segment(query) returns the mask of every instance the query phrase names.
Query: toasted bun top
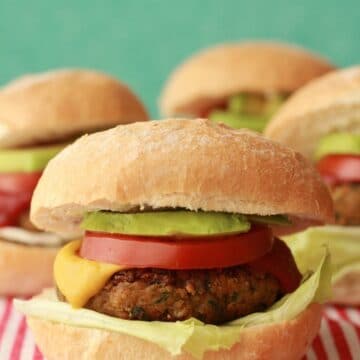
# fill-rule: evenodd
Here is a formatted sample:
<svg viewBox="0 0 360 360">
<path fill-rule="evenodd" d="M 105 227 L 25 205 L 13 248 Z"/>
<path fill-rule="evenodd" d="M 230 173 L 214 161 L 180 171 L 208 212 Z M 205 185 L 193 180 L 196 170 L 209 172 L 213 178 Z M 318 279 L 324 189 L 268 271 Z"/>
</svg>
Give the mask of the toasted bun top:
<svg viewBox="0 0 360 360">
<path fill-rule="evenodd" d="M 140 208 L 184 208 L 192 210 L 221 211 L 248 214 L 290 214 L 304 218 L 322 221 L 330 220 L 332 216 L 332 204 L 329 193 L 312 167 L 301 155 L 248 130 L 233 130 L 204 119 L 191 120 L 165 120 L 132 124 L 85 136 L 66 148 L 50 161 L 34 193 L 31 210 L 31 219 L 39 228 L 61 232 L 76 231 L 85 211 L 101 209 L 124 212 Z"/>
<path fill-rule="evenodd" d="M 273 139 L 281 142 L 289 146 L 302 153 L 307 157 L 311 158 L 320 138 L 325 135 L 330 133 L 339 131 L 360 133 L 360 66 L 357 66 L 329 74 L 311 82 L 293 95 L 281 108 L 271 121 L 265 131 L 265 135 Z"/>
<path fill-rule="evenodd" d="M 234 94 L 241 92 L 270 93 L 276 92 L 291 93 L 309 81 L 334 69 L 334 66 L 324 59 L 302 48 L 293 45 L 271 42 L 244 42 L 217 46 L 204 50 L 187 60 L 174 71 L 166 84 L 160 99 L 160 111 L 165 115 L 187 114 L 198 115 L 201 110 Z"/>
<path fill-rule="evenodd" d="M 136 96 L 128 87 L 117 80 L 103 73 L 87 70 L 59 70 L 40 74 L 28 75 L 17 79 L 0 89 L 0 147 L 13 147 L 27 145 L 42 142 L 51 142 L 67 138 L 85 132 L 108 128 L 114 125 L 147 120 L 148 116 L 144 107 Z"/>
</svg>

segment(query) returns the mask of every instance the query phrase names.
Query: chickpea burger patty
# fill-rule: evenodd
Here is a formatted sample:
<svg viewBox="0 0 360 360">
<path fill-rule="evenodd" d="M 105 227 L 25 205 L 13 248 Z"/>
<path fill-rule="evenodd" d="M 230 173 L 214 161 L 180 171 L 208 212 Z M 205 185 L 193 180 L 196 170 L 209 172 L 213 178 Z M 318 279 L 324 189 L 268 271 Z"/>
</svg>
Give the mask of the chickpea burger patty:
<svg viewBox="0 0 360 360">
<path fill-rule="evenodd" d="M 273 275 L 252 270 L 246 266 L 239 266 L 224 269 L 202 270 L 190 270 L 176 271 L 156 269 L 137 269 L 121 271 L 114 274 L 98 294 L 94 296 L 87 302 L 86 307 L 105 314 L 125 319 L 156 321 L 170 321 L 185 320 L 194 317 L 206 323 L 218 324 L 233 320 L 250 313 L 264 310 L 273 304 L 278 298 L 281 293 L 279 282 Z M 58 289 L 58 295 L 61 300 L 65 299 Z"/>
</svg>

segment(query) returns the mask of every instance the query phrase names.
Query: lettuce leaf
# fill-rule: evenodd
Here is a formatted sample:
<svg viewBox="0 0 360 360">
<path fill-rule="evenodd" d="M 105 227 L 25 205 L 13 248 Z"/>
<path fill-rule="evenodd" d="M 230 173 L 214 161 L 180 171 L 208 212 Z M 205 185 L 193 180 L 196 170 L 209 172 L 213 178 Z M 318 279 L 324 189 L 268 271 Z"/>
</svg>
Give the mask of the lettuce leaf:
<svg viewBox="0 0 360 360">
<path fill-rule="evenodd" d="M 297 290 L 281 299 L 265 312 L 255 313 L 220 326 L 210 325 L 205 324 L 193 318 L 186 321 L 172 323 L 160 322 L 150 322 L 119 319 L 98 313 L 94 311 L 85 309 L 73 309 L 66 303 L 57 300 L 53 290 L 48 291 L 30 300 L 14 300 L 15 307 L 27 316 L 36 317 L 63 323 L 74 326 L 95 328 L 127 334 L 155 343 L 165 349 L 172 355 L 178 355 L 183 352 L 187 352 L 197 359 L 201 359 L 206 351 L 232 348 L 233 344 L 237 342 L 243 329 L 247 327 L 291 320 L 304 310 L 309 304 L 314 302 L 321 303 L 329 297 L 331 272 L 328 252 L 323 248 L 323 256 L 314 272 L 304 280 Z"/>
<path fill-rule="evenodd" d="M 360 271 L 360 227 L 328 226 L 310 228 L 303 232 L 283 237 L 283 239 L 291 249 L 294 255 L 297 265 L 302 273 L 309 269 L 314 270 L 319 262 L 323 255 L 323 250 L 325 245 L 329 250 L 331 255 L 332 281 L 334 283 L 339 280 L 345 275 L 350 272 L 356 271 Z"/>
</svg>

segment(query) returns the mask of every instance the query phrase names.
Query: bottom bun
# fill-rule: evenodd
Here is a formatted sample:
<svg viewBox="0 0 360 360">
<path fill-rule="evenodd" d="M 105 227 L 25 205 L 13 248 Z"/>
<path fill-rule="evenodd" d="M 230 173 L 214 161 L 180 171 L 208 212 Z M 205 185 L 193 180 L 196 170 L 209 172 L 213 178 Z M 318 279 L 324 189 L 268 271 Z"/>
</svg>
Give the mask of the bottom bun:
<svg viewBox="0 0 360 360">
<path fill-rule="evenodd" d="M 37 343 L 47 360 L 58 360 L 75 359 L 80 360 L 91 359 L 108 360 L 112 359 L 123 360 L 141 359 L 154 360 L 174 359 L 179 360 L 194 360 L 192 356 L 186 353 L 172 357 L 168 352 L 157 345 L 141 339 L 127 335 L 103 330 L 77 327 L 30 317 L 28 323 L 33 332 Z M 301 359 L 319 330 L 321 318 L 321 304 L 312 304 L 296 318 L 290 321 L 267 325 L 261 325 L 245 328 L 238 342 L 229 350 L 210 351 L 205 353 L 203 360 L 219 360 L 232 359 L 237 360 L 274 359 Z"/>
<path fill-rule="evenodd" d="M 53 285 L 53 264 L 58 248 L 54 247 L 48 247 L 24 245 L 0 240 L 0 295 L 23 296 L 35 294 L 41 291 L 44 288 Z"/>
<path fill-rule="evenodd" d="M 331 302 L 337 304 L 355 306 L 360 305 L 360 271 L 355 272 L 355 271 L 346 274 L 333 284 L 333 292 Z"/>
</svg>

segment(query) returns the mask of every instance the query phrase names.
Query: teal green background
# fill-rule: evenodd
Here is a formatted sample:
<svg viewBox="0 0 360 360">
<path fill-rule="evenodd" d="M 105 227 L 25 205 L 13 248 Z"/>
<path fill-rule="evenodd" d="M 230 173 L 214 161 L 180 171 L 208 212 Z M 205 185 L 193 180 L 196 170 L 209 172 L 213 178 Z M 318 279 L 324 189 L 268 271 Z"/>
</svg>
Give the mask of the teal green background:
<svg viewBox="0 0 360 360">
<path fill-rule="evenodd" d="M 294 42 L 320 52 L 342 67 L 359 62 L 360 46 L 360 1 L 312 0 L 293 1 L 289 0 L 254 1 L 228 0 L 192 0 L 92 1 L 12 0 L 0 0 L 0 84 L 4 84 L 12 78 L 27 72 L 35 72 L 60 67 L 86 67 L 104 70 L 118 77 L 130 85 L 145 102 L 154 117 L 158 116 L 156 102 L 161 88 L 169 72 L 186 57 L 199 49 L 219 42 L 246 39 L 280 39 Z"/>
</svg>

